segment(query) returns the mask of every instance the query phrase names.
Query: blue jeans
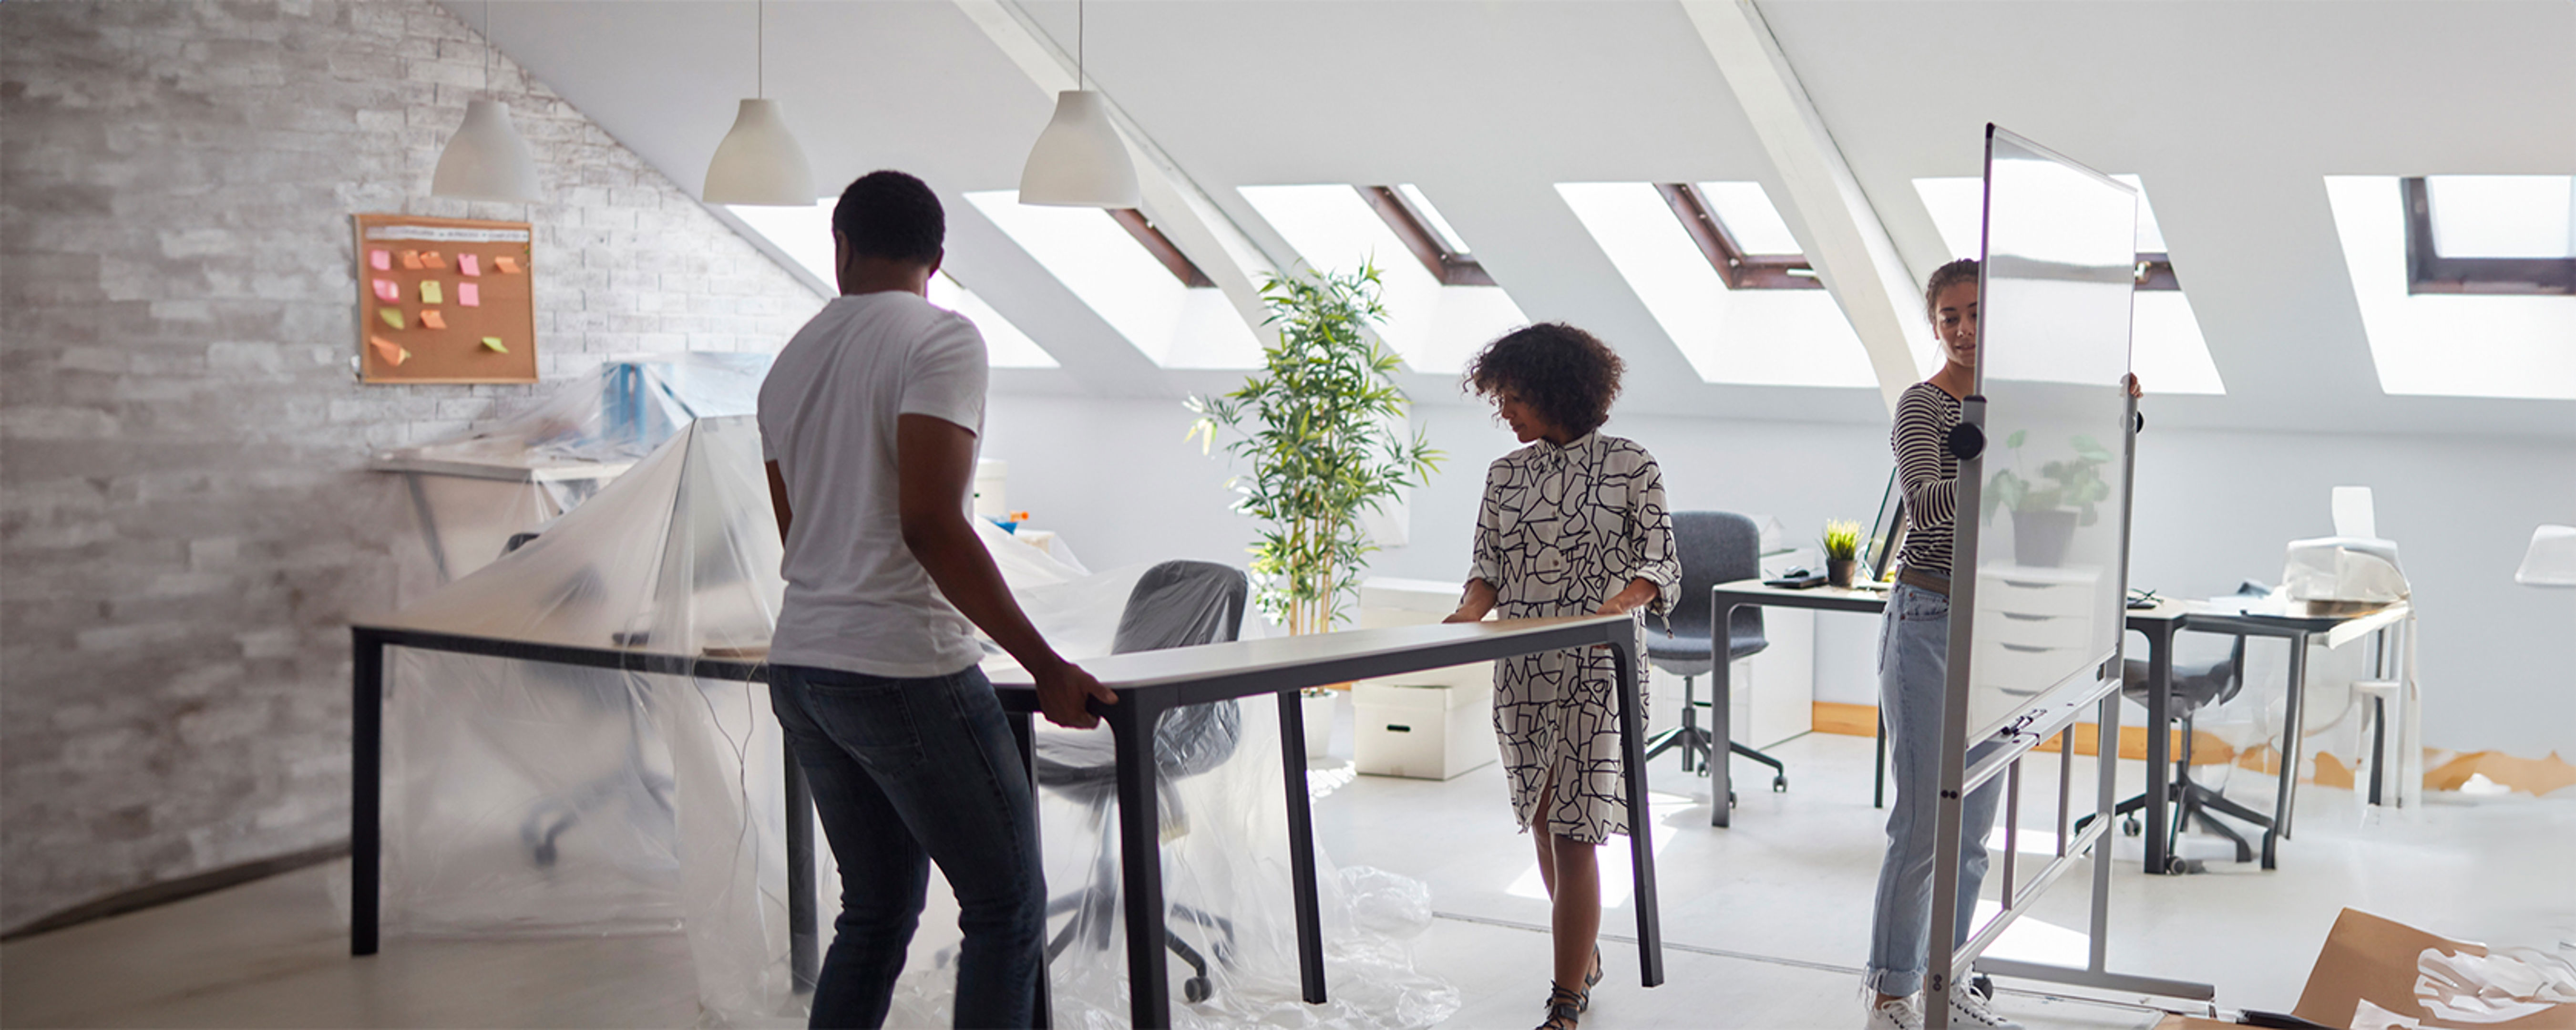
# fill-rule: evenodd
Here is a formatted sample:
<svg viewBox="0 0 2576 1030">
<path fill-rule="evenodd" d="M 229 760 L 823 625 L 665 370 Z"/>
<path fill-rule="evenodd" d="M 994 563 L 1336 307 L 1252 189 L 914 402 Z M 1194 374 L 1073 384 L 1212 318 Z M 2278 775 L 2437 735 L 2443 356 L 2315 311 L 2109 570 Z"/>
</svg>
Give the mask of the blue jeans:
<svg viewBox="0 0 2576 1030">
<path fill-rule="evenodd" d="M 1937 813 L 1943 708 L 1946 689 L 1949 599 L 1941 594 L 1902 582 L 1894 588 L 1885 612 L 1880 643 L 1880 711 L 1889 738 L 1891 767 L 1896 790 L 1887 825 L 1889 841 L 1877 887 L 1867 980 L 1869 988 L 1886 995 L 1907 995 L 1919 990 L 1926 968 Z M 1991 779 L 1965 798 L 1959 847 L 1960 879 L 1954 923 L 1954 943 L 1964 943 L 1971 931 L 1978 892 L 1989 862 L 1984 840 L 1995 819 L 2001 783 Z"/>
<path fill-rule="evenodd" d="M 935 861 L 957 894 L 962 934 L 957 976 L 954 1025 L 978 1028 L 1030 1027 L 1043 966 L 1044 884 L 1033 797 L 1017 744 L 991 686 L 978 669 L 928 679 L 894 679 L 826 669 L 773 665 L 771 699 L 792 753 L 805 773 L 843 883 L 842 906 L 812 999 L 812 1027 L 880 1027 L 925 901 L 928 861 Z"/>
</svg>

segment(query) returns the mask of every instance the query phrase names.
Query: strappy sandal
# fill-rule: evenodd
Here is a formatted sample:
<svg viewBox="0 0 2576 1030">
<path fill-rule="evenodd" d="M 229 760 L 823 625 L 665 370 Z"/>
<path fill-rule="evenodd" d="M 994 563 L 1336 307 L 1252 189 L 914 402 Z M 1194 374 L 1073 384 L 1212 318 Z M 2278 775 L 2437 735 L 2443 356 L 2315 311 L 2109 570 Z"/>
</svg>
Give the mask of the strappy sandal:
<svg viewBox="0 0 2576 1030">
<path fill-rule="evenodd" d="M 1581 1015 L 1588 1006 L 1588 991 L 1577 991 L 1560 986 L 1553 986 L 1546 1005 L 1547 1018 L 1536 1030 L 1577 1030 Z"/>
<path fill-rule="evenodd" d="M 1586 1009 L 1588 1010 L 1588 992 L 1600 982 L 1604 974 L 1604 966 L 1599 949 L 1597 945 L 1593 950 L 1593 960 L 1592 967 L 1584 979 Z"/>
</svg>

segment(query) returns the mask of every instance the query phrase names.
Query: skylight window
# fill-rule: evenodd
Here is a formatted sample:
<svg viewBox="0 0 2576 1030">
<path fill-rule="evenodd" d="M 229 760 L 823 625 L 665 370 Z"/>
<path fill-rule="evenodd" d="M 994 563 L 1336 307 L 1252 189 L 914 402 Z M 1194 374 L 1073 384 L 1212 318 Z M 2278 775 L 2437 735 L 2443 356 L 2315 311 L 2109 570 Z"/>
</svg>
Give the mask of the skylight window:
<svg viewBox="0 0 2576 1030">
<path fill-rule="evenodd" d="M 759 235 L 769 248 L 795 262 L 827 294 L 837 293 L 837 273 L 834 267 L 835 248 L 831 219 L 838 197 L 821 201 L 809 208 L 737 205 L 726 205 L 726 210 Z M 943 271 L 932 279 L 928 299 L 934 304 L 962 314 L 975 324 L 987 344 L 989 365 L 999 368 L 1056 368 L 1059 363 L 1031 338 Z"/>
<path fill-rule="evenodd" d="M 1861 342 L 1829 292 L 1818 289 L 1731 288 L 1704 244 L 1677 214 L 1670 197 L 1672 188 L 1650 183 L 1556 183 L 1556 189 L 1650 313 L 1705 381 L 1727 384 L 1867 388 L 1878 385 Z"/>
<path fill-rule="evenodd" d="M 2145 388 L 2154 393 L 2218 395 L 2226 392 L 2190 303 L 2173 273 L 2162 232 L 2140 179 L 2134 175 L 2115 175 L 2117 179 L 2139 190 L 2140 204 L 2135 246 L 2139 265 L 2137 291 L 2133 303 L 2132 364 Z M 1983 181 L 1975 177 L 1915 178 L 1914 185 L 1944 244 L 1954 258 L 1978 258 L 1983 246 Z"/>
<path fill-rule="evenodd" d="M 1406 184 L 1397 186 L 1354 186 L 1361 198 L 1433 278 L 1445 286 L 1492 286 L 1497 285 L 1455 232 L 1416 186 Z"/>
<path fill-rule="evenodd" d="M 1309 267 L 1347 275 L 1366 261 L 1380 269 L 1386 318 L 1379 335 L 1413 370 L 1438 374 L 1458 373 L 1480 345 L 1529 321 L 1505 291 L 1494 285 L 1453 285 L 1467 279 L 1461 274 L 1433 271 L 1442 256 L 1452 259 L 1451 267 L 1468 259 L 1454 228 L 1446 228 L 1426 198 L 1416 203 L 1400 187 L 1355 189 L 1347 184 L 1244 186 L 1238 191 Z M 1397 199 L 1421 220 L 1425 235 L 1410 245 L 1378 207 Z M 1433 238 L 1441 250 L 1426 260 L 1415 248 Z M 1491 284 L 1478 265 L 1473 276 Z"/>
<path fill-rule="evenodd" d="M 1416 185 L 1408 183 L 1393 187 L 1415 214 L 1428 225 L 1446 251 L 1464 258 L 1471 253 L 1462 238 Z"/>
<path fill-rule="evenodd" d="M 1092 208 L 1019 205 L 1016 190 L 965 193 L 967 200 L 1129 342 L 1161 366 L 1172 368 L 1241 369 L 1259 366 L 1261 344 L 1221 290 L 1190 288 L 1159 255 L 1151 252 L 1111 214 Z"/>
<path fill-rule="evenodd" d="M 1799 256 L 1802 250 L 1781 215 L 1758 182 L 1705 182 L 1696 184 L 1713 212 L 1746 254 L 1765 256 Z"/>
<path fill-rule="evenodd" d="M 1693 184 L 1658 184 L 1656 188 L 1706 261 L 1731 289 L 1824 289 L 1785 224 L 1757 182 L 1724 182 Z"/>
<path fill-rule="evenodd" d="M 2390 394 L 2576 400 L 2576 321 L 2576 296 L 2490 295 L 2417 291 L 2410 288 L 2407 183 L 2388 176 L 2327 176 L 2325 186 L 2359 310 L 2382 389 Z"/>
<path fill-rule="evenodd" d="M 2437 176 L 2402 180 L 2409 293 L 2451 293 L 2553 295 L 2576 295 L 2576 224 L 2571 224 L 2571 190 L 2576 190 L 2576 176 Z"/>
</svg>

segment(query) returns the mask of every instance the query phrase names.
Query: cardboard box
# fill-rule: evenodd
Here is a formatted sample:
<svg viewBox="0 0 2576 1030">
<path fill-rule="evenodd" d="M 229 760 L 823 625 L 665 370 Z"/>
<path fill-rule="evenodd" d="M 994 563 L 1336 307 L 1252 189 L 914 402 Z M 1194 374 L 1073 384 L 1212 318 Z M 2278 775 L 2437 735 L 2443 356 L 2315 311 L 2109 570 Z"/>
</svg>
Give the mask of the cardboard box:
<svg viewBox="0 0 2576 1030">
<path fill-rule="evenodd" d="M 2555 968 L 2528 963 L 2512 955 L 2492 955 L 2484 945 L 2448 939 L 2347 907 L 2331 929 L 2293 1015 L 2332 1027 L 2371 1027 L 2480 1028 L 2486 1030 L 2569 1030 L 2576 1027 L 2576 1001 L 2559 1000 L 2576 996 L 2576 977 L 2558 960 L 2536 955 L 2542 962 L 2560 962 Z"/>
<path fill-rule="evenodd" d="M 1491 727 L 1492 691 L 1490 680 L 1477 686 L 1417 685 L 1362 680 L 1352 687 L 1355 721 L 1354 757 L 1358 773 L 1426 779 L 1445 780 L 1498 760 L 1499 750 Z"/>
</svg>

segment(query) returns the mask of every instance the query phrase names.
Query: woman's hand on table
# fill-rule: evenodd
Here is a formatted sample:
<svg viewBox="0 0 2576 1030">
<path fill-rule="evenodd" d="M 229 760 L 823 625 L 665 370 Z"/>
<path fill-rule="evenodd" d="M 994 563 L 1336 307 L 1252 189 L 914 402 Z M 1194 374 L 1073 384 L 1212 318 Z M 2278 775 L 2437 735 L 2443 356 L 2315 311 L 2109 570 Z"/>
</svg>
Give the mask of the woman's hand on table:
<svg viewBox="0 0 2576 1030">
<path fill-rule="evenodd" d="M 1593 614 L 1600 615 L 1627 614 L 1639 608 L 1652 604 L 1660 595 L 1660 588 L 1650 581 L 1643 579 L 1633 579 L 1625 588 L 1610 598 Z"/>
<path fill-rule="evenodd" d="M 1468 581 L 1463 590 L 1461 602 L 1457 609 L 1443 619 L 1443 623 L 1469 623 L 1482 621 L 1497 603 L 1498 593 L 1493 585 L 1480 577 Z"/>
</svg>

